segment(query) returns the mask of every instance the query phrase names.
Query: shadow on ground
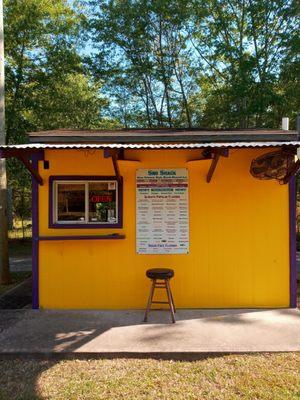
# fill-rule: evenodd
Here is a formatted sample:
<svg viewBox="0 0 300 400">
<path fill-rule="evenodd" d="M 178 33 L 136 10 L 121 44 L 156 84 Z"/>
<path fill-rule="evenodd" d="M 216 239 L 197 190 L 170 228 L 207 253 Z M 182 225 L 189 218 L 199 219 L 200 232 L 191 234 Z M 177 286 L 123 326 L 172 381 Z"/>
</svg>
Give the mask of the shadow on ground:
<svg viewBox="0 0 300 400">
<path fill-rule="evenodd" d="M 73 359 L 126 359 L 130 358 L 192 361 L 219 357 L 228 354 L 240 354 L 263 352 L 300 351 L 300 312 L 296 310 L 178 310 L 176 324 L 170 323 L 170 314 L 166 311 L 152 311 L 148 324 L 142 323 L 144 310 L 128 311 L 68 311 L 24 310 L 0 310 L 0 368 L 0 399 L 42 399 L 37 388 L 41 374 L 56 365 L 60 360 Z M 13 371 L 13 380 L 8 377 L 9 371 Z M 16 390 L 23 392 L 18 394 Z"/>
<path fill-rule="evenodd" d="M 300 350 L 300 311 L 293 309 L 258 310 L 201 310 L 197 309 L 189 310 L 184 309 L 176 313 L 177 324 L 171 324 L 169 312 L 165 311 L 153 311 L 150 316 L 149 323 L 143 323 L 143 310 L 106 310 L 98 311 L 86 310 L 82 311 L 68 310 L 25 310 L 14 318 L 14 311 L 0 311 L 0 319 L 14 319 L 14 323 L 4 327 L 0 336 L 0 354 L 6 354 L 23 355 L 30 354 L 54 356 L 61 354 L 65 356 L 83 353 L 90 356 L 96 354 L 111 356 L 129 355 L 154 354 L 173 355 L 177 354 L 210 353 L 218 352 L 222 353 L 256 351 L 283 351 Z"/>
<path fill-rule="evenodd" d="M 32 281 L 31 277 L 14 287 L 5 293 L 0 297 L 0 309 L 11 309 L 15 310 L 16 309 L 31 308 L 32 296 Z"/>
</svg>

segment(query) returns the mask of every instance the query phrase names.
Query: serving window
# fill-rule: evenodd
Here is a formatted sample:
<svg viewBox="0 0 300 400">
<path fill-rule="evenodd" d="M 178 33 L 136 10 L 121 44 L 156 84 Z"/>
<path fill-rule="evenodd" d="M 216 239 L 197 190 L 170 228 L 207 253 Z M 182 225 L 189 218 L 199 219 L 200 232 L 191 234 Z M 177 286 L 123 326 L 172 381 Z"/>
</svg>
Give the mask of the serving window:
<svg viewBox="0 0 300 400">
<path fill-rule="evenodd" d="M 50 210 L 50 227 L 82 227 L 82 225 L 87 225 L 87 227 L 122 227 L 122 183 L 117 181 L 115 177 L 108 177 L 88 179 L 65 179 L 62 177 L 51 177 L 50 190 L 51 188 L 50 198 L 52 206 Z"/>
</svg>

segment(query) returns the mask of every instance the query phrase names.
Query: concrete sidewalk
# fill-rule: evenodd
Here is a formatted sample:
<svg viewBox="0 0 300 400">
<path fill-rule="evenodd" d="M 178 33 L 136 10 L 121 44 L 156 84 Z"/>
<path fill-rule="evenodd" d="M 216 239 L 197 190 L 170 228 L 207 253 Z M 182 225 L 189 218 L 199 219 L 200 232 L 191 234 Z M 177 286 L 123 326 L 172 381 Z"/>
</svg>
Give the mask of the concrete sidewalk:
<svg viewBox="0 0 300 400">
<path fill-rule="evenodd" d="M 182 357 L 212 353 L 300 351 L 300 311 L 295 309 L 257 310 L 178 310 L 176 324 L 171 324 L 169 313 L 164 311 L 154 311 L 150 314 L 149 323 L 143 323 L 143 311 L 36 311 L 32 310 L 12 311 L 0 311 L 0 320 L 2 324 L 2 332 L 0 327 L 0 358 L 11 355 L 72 356 L 142 356 L 177 356 Z M 10 321 L 6 327 L 5 320 Z"/>
</svg>

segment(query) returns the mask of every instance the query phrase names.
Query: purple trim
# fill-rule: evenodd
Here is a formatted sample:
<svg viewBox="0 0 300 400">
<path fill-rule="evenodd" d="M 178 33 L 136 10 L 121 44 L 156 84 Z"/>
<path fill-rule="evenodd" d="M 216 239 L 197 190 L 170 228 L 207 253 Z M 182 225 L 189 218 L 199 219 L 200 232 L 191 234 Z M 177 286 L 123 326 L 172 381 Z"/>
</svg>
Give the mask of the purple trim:
<svg viewBox="0 0 300 400">
<path fill-rule="evenodd" d="M 39 239 L 41 241 L 59 241 L 64 240 L 62 241 L 69 240 L 97 240 L 112 239 L 114 240 L 125 239 L 125 235 L 119 234 L 112 234 L 108 235 L 91 235 L 71 236 L 40 236 Z"/>
<path fill-rule="evenodd" d="M 38 239 L 39 233 L 39 218 L 38 203 L 39 199 L 38 184 L 34 177 L 32 177 L 32 309 L 39 309 L 39 243 Z M 38 170 L 38 160 L 41 159 L 39 154 L 32 154 L 32 164 L 35 169 Z"/>
<path fill-rule="evenodd" d="M 49 179 L 49 228 L 64 229 L 72 228 L 73 229 L 100 229 L 123 228 L 123 180 L 118 181 L 115 176 L 77 176 L 73 175 L 67 176 L 63 176 L 50 176 Z M 53 221 L 53 181 L 62 181 L 66 180 L 73 181 L 80 180 L 84 181 L 103 180 L 113 180 L 117 181 L 118 187 L 118 222 L 114 224 L 106 224 L 92 223 L 88 224 L 84 223 L 76 223 L 78 224 L 70 223 L 58 224 Z"/>
<path fill-rule="evenodd" d="M 289 218 L 290 230 L 289 237 L 290 259 L 290 307 L 294 308 L 297 307 L 297 272 L 296 249 L 296 179 L 294 175 L 289 182 Z"/>
<path fill-rule="evenodd" d="M 108 158 L 111 157 L 111 153 L 110 150 L 112 149 L 108 149 L 106 147 L 103 151 L 104 158 Z"/>
</svg>

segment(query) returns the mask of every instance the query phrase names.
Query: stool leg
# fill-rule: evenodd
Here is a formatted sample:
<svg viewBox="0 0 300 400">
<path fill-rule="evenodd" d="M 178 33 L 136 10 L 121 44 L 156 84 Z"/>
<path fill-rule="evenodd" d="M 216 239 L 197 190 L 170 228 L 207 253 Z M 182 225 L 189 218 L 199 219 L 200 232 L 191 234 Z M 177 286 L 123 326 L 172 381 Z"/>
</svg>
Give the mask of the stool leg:
<svg viewBox="0 0 300 400">
<path fill-rule="evenodd" d="M 155 283 L 156 281 L 157 280 L 153 279 L 148 300 L 146 311 L 145 310 L 144 322 L 147 322 L 148 318 L 148 314 L 151 308 L 152 301 L 155 287 Z"/>
<path fill-rule="evenodd" d="M 170 292 L 173 305 L 174 313 L 176 313 L 176 309 L 173 296 L 170 285 L 169 286 Z"/>
<path fill-rule="evenodd" d="M 167 279 L 165 280 L 167 295 L 168 295 L 168 299 L 171 313 L 172 321 L 173 323 L 177 322 L 175 320 L 174 308 L 172 298 L 172 296 L 169 284 L 169 280 Z"/>
</svg>

